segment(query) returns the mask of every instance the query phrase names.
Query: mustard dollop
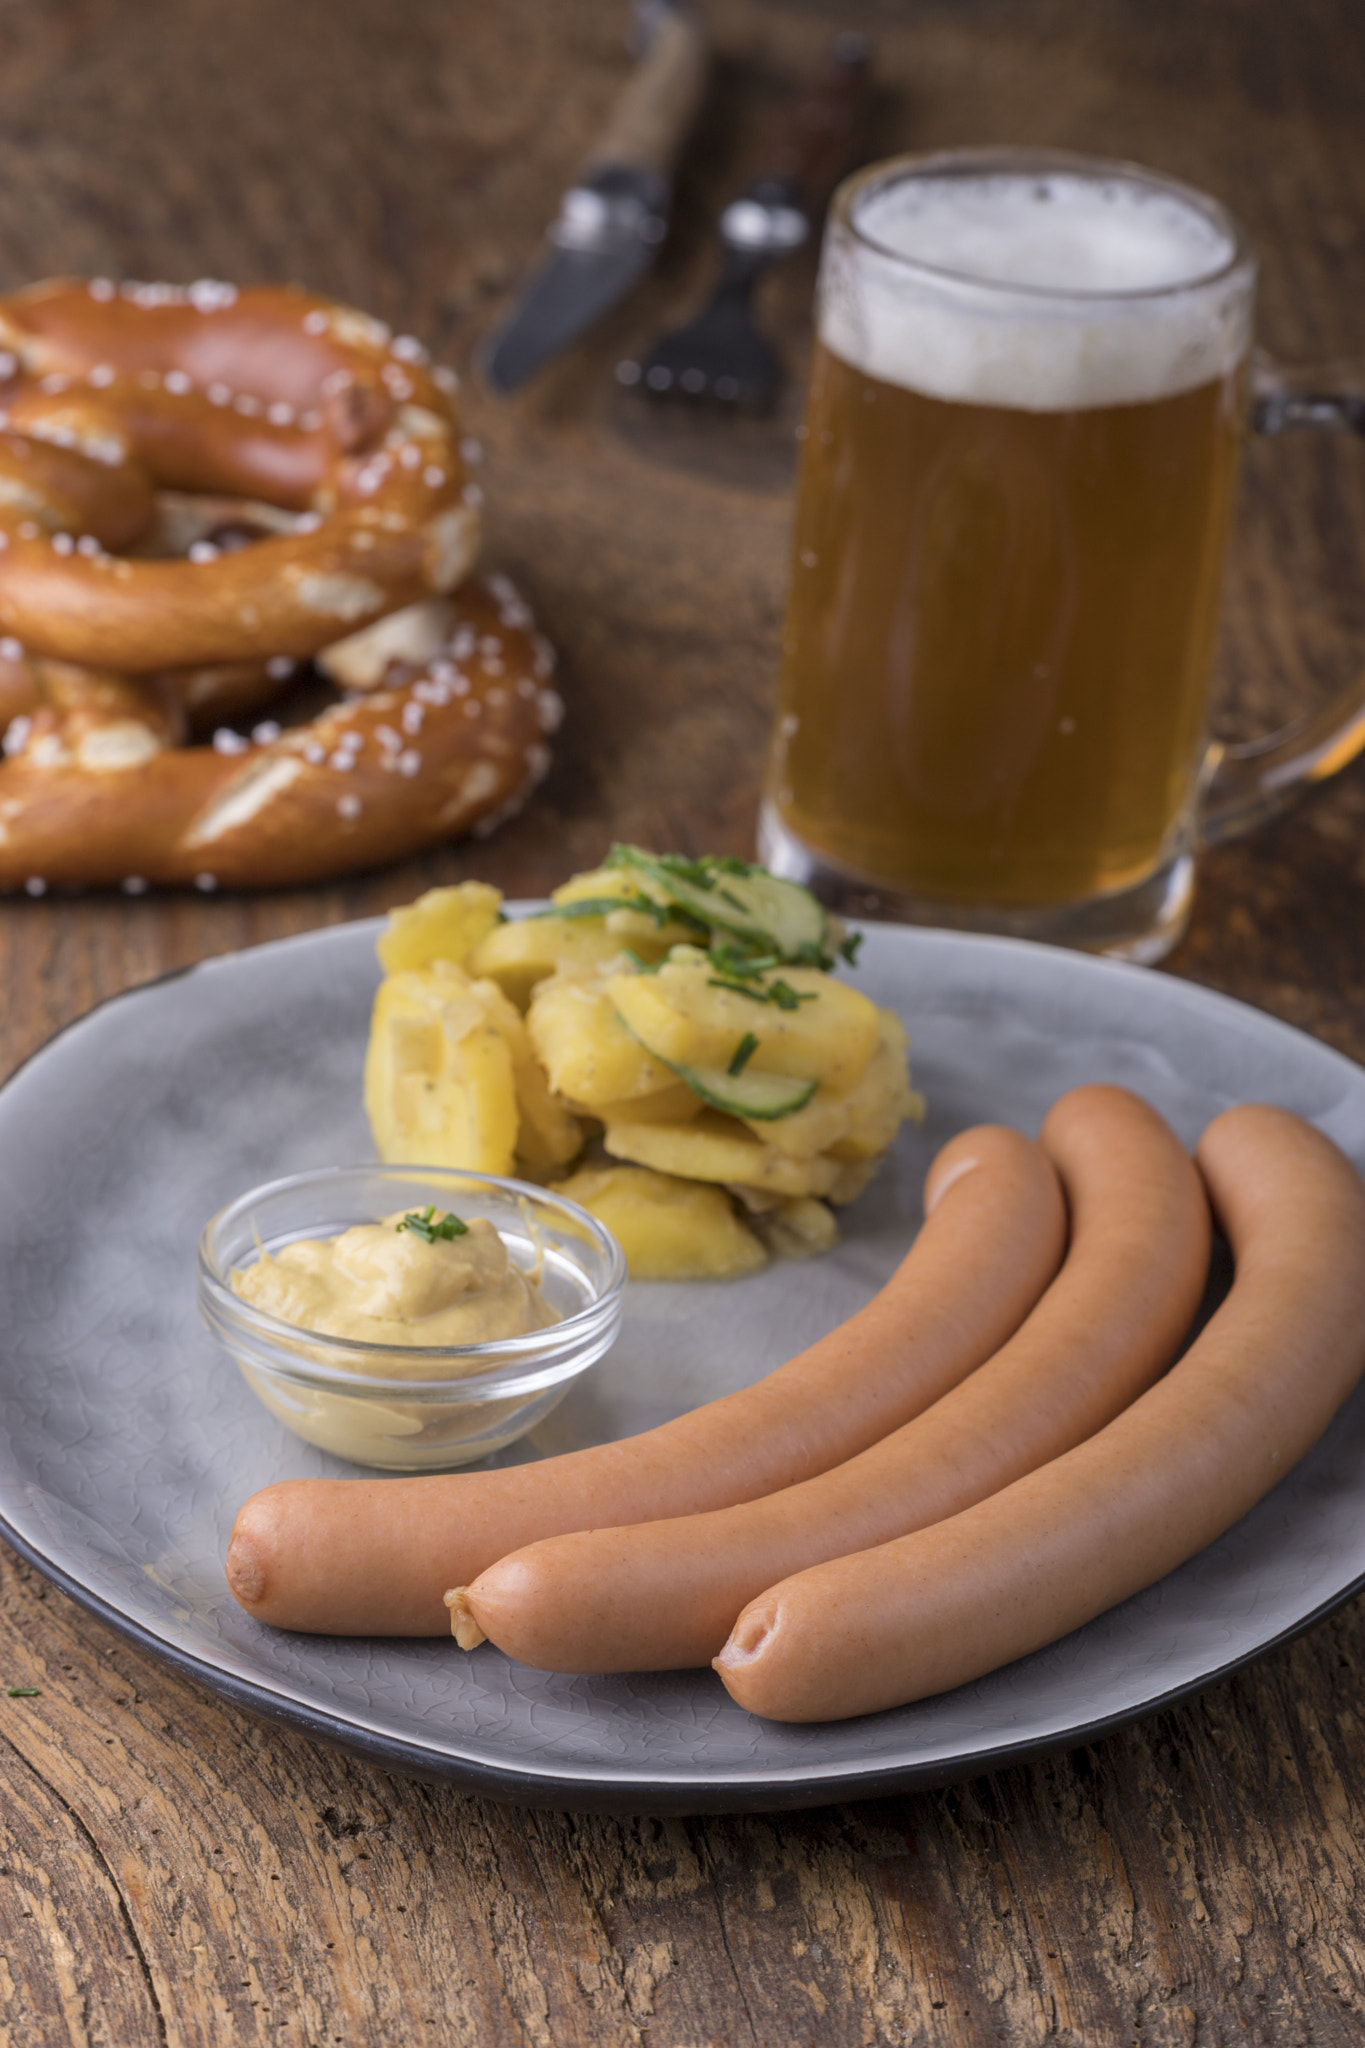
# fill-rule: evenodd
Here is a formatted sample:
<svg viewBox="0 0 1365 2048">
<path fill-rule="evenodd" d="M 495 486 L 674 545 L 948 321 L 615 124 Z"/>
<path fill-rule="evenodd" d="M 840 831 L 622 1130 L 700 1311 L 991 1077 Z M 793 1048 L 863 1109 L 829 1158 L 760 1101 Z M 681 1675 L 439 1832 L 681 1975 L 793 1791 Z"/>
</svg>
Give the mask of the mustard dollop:
<svg viewBox="0 0 1365 2048">
<path fill-rule="evenodd" d="M 548 1327 L 558 1320 L 533 1279 L 516 1265 L 496 1228 L 484 1218 L 472 1219 L 461 1233 L 448 1238 L 403 1227 L 404 1217 L 400 1212 L 377 1223 L 354 1226 L 334 1238 L 295 1242 L 232 1273 L 233 1290 L 251 1305 L 305 1331 L 397 1347 L 464 1346 L 494 1341 Z"/>
</svg>

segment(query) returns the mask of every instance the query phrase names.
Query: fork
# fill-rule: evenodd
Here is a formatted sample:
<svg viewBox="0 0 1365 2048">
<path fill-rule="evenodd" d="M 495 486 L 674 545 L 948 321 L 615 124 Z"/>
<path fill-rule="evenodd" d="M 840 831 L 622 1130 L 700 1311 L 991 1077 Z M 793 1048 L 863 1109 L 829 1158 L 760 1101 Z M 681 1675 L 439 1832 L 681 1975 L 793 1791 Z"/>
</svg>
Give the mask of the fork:
<svg viewBox="0 0 1365 2048">
<path fill-rule="evenodd" d="M 623 385 L 640 387 L 651 397 L 713 402 L 758 414 L 771 410 L 784 374 L 779 356 L 754 323 L 751 302 L 755 285 L 764 272 L 807 242 L 825 197 L 855 150 L 859 118 L 866 105 L 870 52 L 864 36 L 846 31 L 835 38 L 818 75 L 800 101 L 775 152 L 773 166 L 726 206 L 717 225 L 722 249 L 721 273 L 712 299 L 694 321 L 660 337 L 644 365 L 629 359 L 617 365 L 616 376 Z"/>
</svg>

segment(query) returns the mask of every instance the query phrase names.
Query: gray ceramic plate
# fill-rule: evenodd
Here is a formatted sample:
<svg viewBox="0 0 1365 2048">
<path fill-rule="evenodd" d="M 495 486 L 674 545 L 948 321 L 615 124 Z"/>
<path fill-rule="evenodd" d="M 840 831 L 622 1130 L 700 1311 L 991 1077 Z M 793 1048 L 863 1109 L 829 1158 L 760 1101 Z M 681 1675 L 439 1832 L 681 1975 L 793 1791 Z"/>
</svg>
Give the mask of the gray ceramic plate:
<svg viewBox="0 0 1365 2048">
<path fill-rule="evenodd" d="M 254 1183 L 306 1167 L 372 1156 L 359 1096 L 376 926 L 328 930 L 219 961 L 111 1002 L 59 1036 L 0 1090 L 0 1527 L 26 1556 L 87 1606 L 176 1666 L 245 1706 L 394 1767 L 528 1804 L 651 1811 L 795 1806 L 944 1780 L 1086 1739 L 1195 1688 L 1294 1633 L 1345 1597 L 1365 1574 L 1365 1396 L 1355 1399 L 1303 1465 L 1221 1542 L 1150 1591 L 1053 1647 L 970 1687 L 896 1712 L 831 1726 L 780 1728 L 745 1715 L 709 1671 L 610 1679 L 533 1674 L 486 1645 L 469 1658 L 447 1643 L 315 1639 L 272 1632 L 250 1620 L 227 1595 L 220 1565 L 235 1507 L 254 1489 L 281 1476 L 353 1472 L 281 1431 L 201 1329 L 195 1312 L 195 1242 L 208 1215 Z M 845 1243 L 829 1258 L 714 1287 L 635 1286 L 616 1349 L 574 1390 L 548 1426 L 542 1452 L 638 1430 L 768 1370 L 855 1309 L 893 1268 L 917 1225 L 922 1177 L 932 1152 L 956 1129 L 986 1119 L 1034 1130 L 1054 1096 L 1082 1080 L 1113 1080 L 1140 1090 L 1191 1143 L 1210 1116 L 1239 1099 L 1272 1100 L 1309 1116 L 1365 1166 L 1365 1072 L 1308 1038 L 1240 1005 L 1146 971 L 1021 944 L 886 927 L 869 929 L 858 983 L 907 1019 L 929 1112 L 846 1219 Z"/>
</svg>

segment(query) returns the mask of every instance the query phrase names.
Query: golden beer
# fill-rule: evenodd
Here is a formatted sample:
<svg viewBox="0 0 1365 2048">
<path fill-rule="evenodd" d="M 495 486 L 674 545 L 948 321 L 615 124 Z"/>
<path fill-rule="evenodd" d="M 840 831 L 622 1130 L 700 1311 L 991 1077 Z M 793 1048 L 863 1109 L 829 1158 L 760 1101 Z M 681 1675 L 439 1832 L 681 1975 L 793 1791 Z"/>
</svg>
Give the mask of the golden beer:
<svg viewBox="0 0 1365 2048">
<path fill-rule="evenodd" d="M 1238 451 L 1239 393 L 1218 382 L 1153 403 L 1050 414 L 940 402 L 868 377 L 822 348 L 815 368 L 784 662 L 774 795 L 784 823 L 844 868 L 914 893 L 1004 904 L 1053 902 L 1126 887 L 1153 871 L 1190 803 L 1203 749 L 1205 707 Z"/>
<path fill-rule="evenodd" d="M 1251 271 L 1217 221 L 1200 214 L 1188 234 L 1164 182 L 1118 193 L 1069 171 L 1004 177 L 992 160 L 968 193 L 950 189 L 943 222 L 918 216 L 859 235 L 858 180 L 839 197 L 828 240 L 794 538 L 791 594 L 764 824 L 765 854 L 780 870 L 868 885 L 943 922 L 971 922 L 1017 911 L 1083 904 L 1138 889 L 1188 852 L 1206 730 L 1208 690 L 1245 403 Z M 958 277 L 935 265 L 935 235 L 980 267 L 1000 260 L 1006 278 Z M 932 255 L 903 290 L 894 235 L 930 240 Z M 1128 289 L 1127 275 L 1164 264 L 1214 275 Z M 1089 236 L 1097 245 L 1098 285 L 1082 291 Z M 1006 216 L 992 249 L 992 207 Z"/>
</svg>

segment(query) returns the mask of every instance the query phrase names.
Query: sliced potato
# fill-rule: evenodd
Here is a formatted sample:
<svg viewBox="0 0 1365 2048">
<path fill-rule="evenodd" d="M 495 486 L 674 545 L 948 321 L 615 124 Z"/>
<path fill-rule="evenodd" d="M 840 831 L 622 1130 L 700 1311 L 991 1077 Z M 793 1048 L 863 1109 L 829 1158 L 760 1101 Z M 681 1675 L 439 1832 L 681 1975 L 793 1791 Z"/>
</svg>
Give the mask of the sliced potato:
<svg viewBox="0 0 1365 2048">
<path fill-rule="evenodd" d="M 500 893 L 479 882 L 431 892 L 394 916 L 378 948 L 389 974 L 376 1000 L 365 1077 L 365 1101 L 381 1156 L 547 1179 L 570 1168 L 589 1130 L 602 1128 L 605 1151 L 625 1165 L 584 1169 L 571 1184 L 626 1242 L 633 1271 L 665 1278 L 747 1271 L 764 1258 L 763 1243 L 786 1256 L 808 1256 L 832 1244 L 837 1230 L 826 1203 L 849 1202 L 861 1191 L 904 1118 L 922 1108 L 909 1084 L 904 1030 L 895 1016 L 820 969 L 793 963 L 743 976 L 743 952 L 703 952 L 695 923 L 675 908 L 653 860 L 640 860 L 571 877 L 554 895 L 554 912 L 500 922 Z M 716 890 L 736 879 L 728 866 L 716 868 Z M 737 1204 L 762 1219 L 749 1229 Z"/>
<path fill-rule="evenodd" d="M 644 901 L 655 906 L 659 914 L 644 913 L 656 929 L 671 928 L 673 936 L 669 943 L 688 941 L 695 943 L 701 936 L 695 923 L 679 915 L 669 893 L 657 890 L 648 878 L 625 867 L 601 867 L 572 877 L 552 893 L 552 901 L 559 907 L 592 901 L 617 903 L 623 906 Z"/>
<path fill-rule="evenodd" d="M 675 945 L 695 943 L 696 935 L 690 927 L 666 921 L 661 924 L 648 913 L 626 907 L 610 911 L 605 918 L 605 928 L 621 951 L 630 950 L 647 963 L 660 962 Z"/>
<path fill-rule="evenodd" d="M 639 881 L 624 870 L 602 867 L 571 876 L 568 881 L 551 892 L 551 902 L 561 906 L 587 901 L 614 900 L 633 897 L 642 893 Z"/>
<path fill-rule="evenodd" d="M 673 944 L 694 942 L 697 936 L 694 926 L 637 907 L 642 898 L 652 901 L 651 893 L 641 886 L 639 878 L 619 869 L 599 869 L 573 877 L 552 894 L 553 904 L 567 911 L 578 905 L 618 906 L 603 908 L 603 924 L 619 950 L 629 948 L 648 963 L 663 959 Z"/>
<path fill-rule="evenodd" d="M 424 968 L 441 959 L 462 966 L 468 955 L 497 924 L 501 913 L 502 893 L 488 884 L 471 881 L 454 886 L 431 889 L 411 904 L 390 911 L 388 928 L 377 941 L 377 955 L 386 974 Z"/>
<path fill-rule="evenodd" d="M 834 1170 L 829 1187 L 822 1191 L 833 1205 L 842 1206 L 849 1204 L 864 1192 L 880 1163 L 879 1156 L 842 1162 L 832 1160 L 828 1162 Z"/>
<path fill-rule="evenodd" d="M 767 1120 L 743 1119 L 744 1125 L 757 1138 L 793 1160 L 812 1159 L 824 1153 L 846 1136 L 850 1122 L 850 1101 L 864 1085 L 865 1075 L 852 1091 L 836 1091 L 821 1087 L 805 1107 L 779 1119 Z"/>
<path fill-rule="evenodd" d="M 632 1166 L 587 1167 L 554 1189 L 576 1201 L 605 1223 L 622 1245 L 632 1280 L 683 1280 L 733 1277 L 766 1265 L 768 1257 L 761 1243 L 739 1218 L 729 1197 L 719 1188 Z"/>
<path fill-rule="evenodd" d="M 579 980 L 565 976 L 539 983 L 526 1018 L 531 1042 L 555 1092 L 597 1112 L 596 1106 L 654 1094 L 676 1083 L 670 1069 L 653 1058 L 620 1021 L 603 979 Z"/>
<path fill-rule="evenodd" d="M 365 1104 L 380 1157 L 386 1161 L 453 1166 L 502 1175 L 513 1172 L 519 1119 L 511 1051 L 466 978 L 456 967 L 440 966 L 389 976 L 376 996 L 365 1070 Z"/>
<path fill-rule="evenodd" d="M 624 1120 L 606 1126 L 602 1141 L 609 1154 L 685 1178 L 727 1184 L 735 1183 L 782 1196 L 825 1195 L 849 1169 L 823 1157 L 806 1160 L 789 1159 L 755 1137 L 741 1122 L 718 1112 L 706 1110 L 691 1124 L 679 1127 Z"/>
<path fill-rule="evenodd" d="M 680 1081 L 649 1095 L 588 1105 L 571 1101 L 568 1105 L 575 1114 L 591 1117 L 604 1124 L 619 1121 L 635 1121 L 679 1125 L 693 1121 L 703 1113 L 705 1106 L 700 1097 Z"/>
<path fill-rule="evenodd" d="M 848 1097 L 849 1118 L 846 1133 L 825 1148 L 832 1156 L 842 1160 L 878 1160 L 894 1140 L 903 1121 L 921 1121 L 924 1111 L 923 1097 L 911 1086 L 907 1059 L 908 1041 L 904 1026 L 894 1012 L 882 1009 L 879 1013 L 882 1040 L 862 1079 Z"/>
<path fill-rule="evenodd" d="M 656 973 L 610 975 L 607 986 L 620 1017 L 648 1050 L 675 1066 L 727 1068 L 746 1034 L 759 1040 L 750 1062 L 752 1069 L 822 1082 L 834 1089 L 850 1088 L 863 1072 L 879 1041 L 877 1007 L 864 995 L 814 968 L 787 967 L 754 983 L 757 991 L 783 982 L 799 1000 L 790 1010 L 718 984 L 715 968 L 705 955 L 690 949 L 681 958 L 676 953 Z"/>
<path fill-rule="evenodd" d="M 538 914 L 498 925 L 474 948 L 464 963 L 473 977 L 494 979 L 513 1003 L 524 1013 L 538 984 L 556 974 L 589 975 L 622 953 L 624 941 L 609 934 L 603 921 L 597 918 L 565 919 Z"/>
<path fill-rule="evenodd" d="M 581 1123 L 550 1089 L 542 1071 L 532 1054 L 524 1064 L 514 1059 L 514 1075 L 519 1111 L 517 1157 L 536 1177 L 550 1169 L 562 1169 L 583 1150 L 584 1134 Z"/>
<path fill-rule="evenodd" d="M 779 1202 L 758 1214 L 755 1227 L 760 1238 L 776 1256 L 789 1260 L 800 1260 L 820 1255 L 832 1249 L 838 1243 L 838 1225 L 830 1208 L 823 1202 L 810 1197 L 800 1197 Z"/>
<path fill-rule="evenodd" d="M 504 1040 L 511 1057 L 518 1112 L 516 1158 L 535 1174 L 567 1165 L 583 1149 L 583 1130 L 567 1106 L 554 1094 L 535 1053 L 523 1017 L 494 981 L 483 979 L 472 984 L 472 992 L 481 1004 L 488 1021 Z"/>
<path fill-rule="evenodd" d="M 843 1092 L 821 1087 L 807 1107 L 779 1120 L 745 1121 L 754 1134 L 792 1158 L 808 1158 L 823 1152 L 839 1159 L 865 1158 L 885 1152 L 905 1118 L 922 1113 L 922 1099 L 910 1088 L 907 1061 L 907 1035 L 898 1017 L 890 1010 L 878 1010 L 879 1043 L 854 1087 Z"/>
</svg>

